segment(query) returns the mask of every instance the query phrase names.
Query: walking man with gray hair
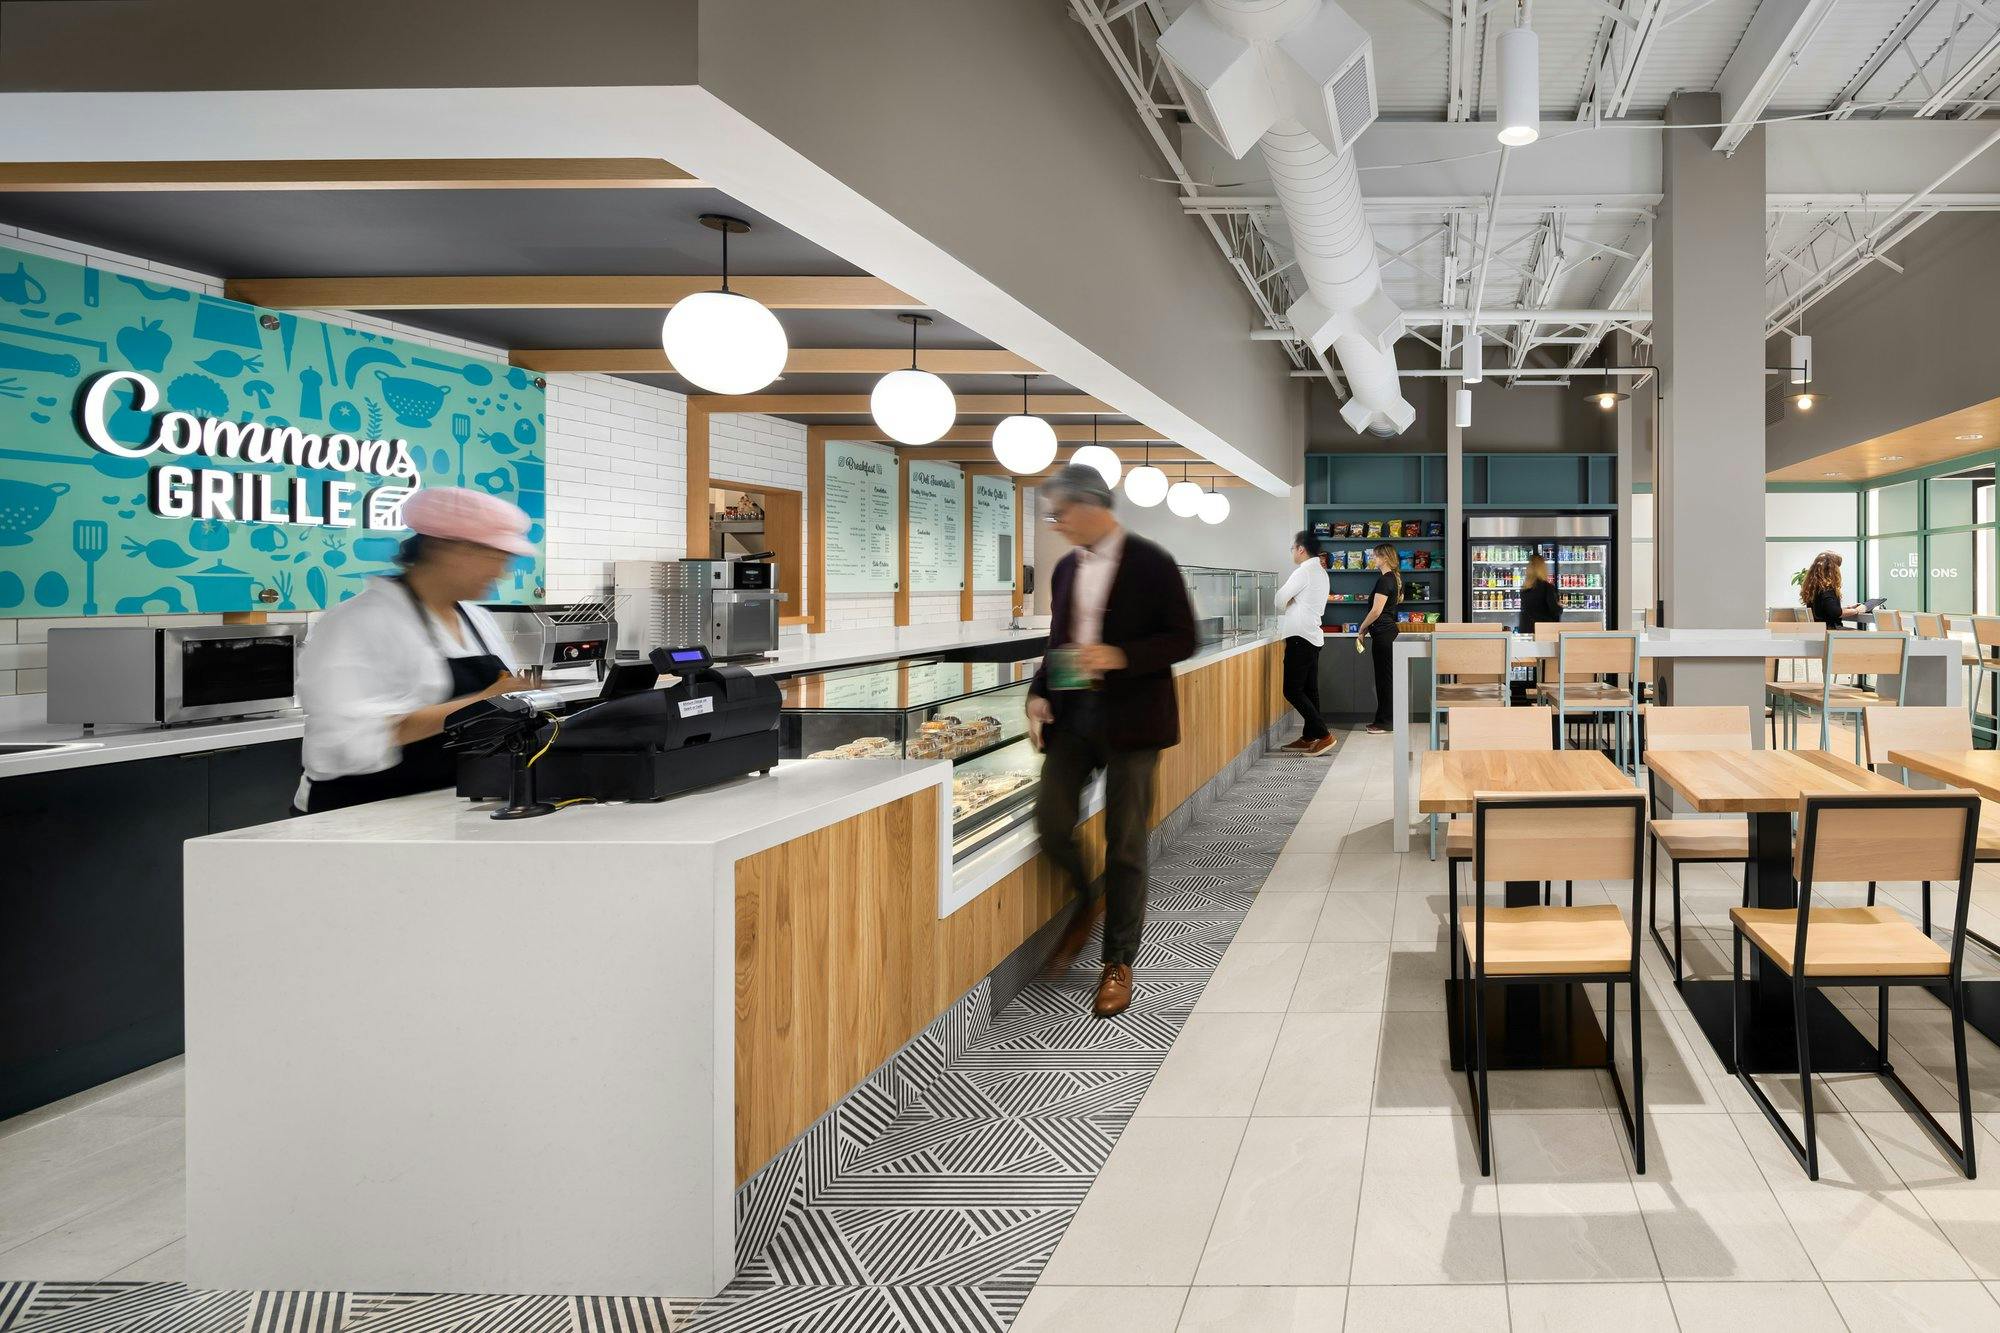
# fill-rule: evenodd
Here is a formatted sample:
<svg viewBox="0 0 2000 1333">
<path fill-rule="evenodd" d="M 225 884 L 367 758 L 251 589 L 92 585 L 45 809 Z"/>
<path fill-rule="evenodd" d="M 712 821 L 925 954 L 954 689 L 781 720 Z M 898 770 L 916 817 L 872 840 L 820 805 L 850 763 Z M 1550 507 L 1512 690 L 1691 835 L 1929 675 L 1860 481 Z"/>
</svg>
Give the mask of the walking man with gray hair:
<svg viewBox="0 0 2000 1333">
<path fill-rule="evenodd" d="M 1177 563 L 1163 547 L 1125 530 L 1114 515 L 1112 491 L 1096 469 L 1070 464 L 1040 487 L 1047 522 L 1074 547 L 1057 564 L 1050 578 L 1051 614 L 1047 653 L 1030 686 L 1028 708 L 1031 738 L 1045 756 L 1036 813 L 1041 848 L 1073 882 L 1082 902 L 1056 950 L 1055 967 L 1065 970 L 1079 952 L 1100 911 L 1104 917 L 1103 969 L 1092 1008 L 1100 1018 L 1122 1014 L 1132 999 L 1132 970 L 1144 923 L 1147 876 L 1147 839 L 1160 751 L 1179 742 L 1179 718 L 1172 666 L 1192 655 L 1198 645 L 1193 613 Z M 1083 794 L 1094 772 L 1105 773 L 1105 866 L 1101 897 L 1089 880 L 1075 837 Z"/>
</svg>

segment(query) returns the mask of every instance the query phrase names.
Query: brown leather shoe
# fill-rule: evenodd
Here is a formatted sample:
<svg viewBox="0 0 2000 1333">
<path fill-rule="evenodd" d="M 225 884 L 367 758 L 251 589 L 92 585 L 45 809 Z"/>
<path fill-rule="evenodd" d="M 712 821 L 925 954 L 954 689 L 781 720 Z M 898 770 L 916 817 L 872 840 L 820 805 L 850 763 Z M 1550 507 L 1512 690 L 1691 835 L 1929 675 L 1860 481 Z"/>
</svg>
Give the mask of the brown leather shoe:
<svg viewBox="0 0 2000 1333">
<path fill-rule="evenodd" d="M 1323 754 L 1332 749 L 1336 743 L 1334 737 L 1330 734 L 1312 742 L 1301 750 L 1306 756 L 1315 756 Z"/>
<path fill-rule="evenodd" d="M 1128 964 L 1106 964 L 1096 994 L 1093 1009 L 1096 1016 L 1102 1018 L 1114 1017 L 1126 1010 L 1131 1001 L 1133 991 L 1132 970 Z"/>
<path fill-rule="evenodd" d="M 1104 900 L 1100 897 L 1094 901 L 1080 907 L 1058 940 L 1044 967 L 1045 976 L 1059 976 L 1069 971 L 1084 947 L 1097 920 L 1103 915 Z"/>
<path fill-rule="evenodd" d="M 1299 752 L 1308 749 L 1314 742 L 1306 738 L 1301 737 L 1278 748 L 1282 752 Z"/>
</svg>

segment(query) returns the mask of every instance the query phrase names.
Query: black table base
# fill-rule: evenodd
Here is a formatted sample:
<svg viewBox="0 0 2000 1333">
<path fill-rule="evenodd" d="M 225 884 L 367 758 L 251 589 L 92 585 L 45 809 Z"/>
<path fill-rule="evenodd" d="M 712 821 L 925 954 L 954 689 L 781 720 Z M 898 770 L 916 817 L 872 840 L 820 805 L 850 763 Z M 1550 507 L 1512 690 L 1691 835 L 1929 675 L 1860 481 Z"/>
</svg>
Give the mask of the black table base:
<svg viewBox="0 0 2000 1333">
<path fill-rule="evenodd" d="M 1606 1062 L 1605 1038 L 1583 985 L 1562 983 L 1533 984 L 1489 984 L 1483 996 L 1489 1070 L 1603 1068 Z M 1472 1002 L 1468 982 L 1447 980 L 1445 987 L 1451 1069 L 1461 1071 L 1466 1067 L 1464 1006 Z M 1543 887 L 1539 882 L 1513 881 L 1506 884 L 1505 906 L 1542 906 Z M 1472 909 L 1469 899 L 1461 898 L 1461 920 L 1472 921 Z"/>
</svg>

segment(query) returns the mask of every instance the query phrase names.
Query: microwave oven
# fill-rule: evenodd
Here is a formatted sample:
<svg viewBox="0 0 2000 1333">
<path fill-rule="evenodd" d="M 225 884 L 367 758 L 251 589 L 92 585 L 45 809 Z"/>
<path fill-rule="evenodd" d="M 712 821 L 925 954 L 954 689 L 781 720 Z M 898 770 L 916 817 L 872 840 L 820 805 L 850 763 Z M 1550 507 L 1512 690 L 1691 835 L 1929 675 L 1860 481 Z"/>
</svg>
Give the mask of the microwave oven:
<svg viewBox="0 0 2000 1333">
<path fill-rule="evenodd" d="M 296 708 L 296 661 L 306 633 L 303 624 L 163 627 L 127 626 L 52 628 L 48 637 L 48 721 L 98 725 L 166 725 L 273 713 Z"/>
</svg>

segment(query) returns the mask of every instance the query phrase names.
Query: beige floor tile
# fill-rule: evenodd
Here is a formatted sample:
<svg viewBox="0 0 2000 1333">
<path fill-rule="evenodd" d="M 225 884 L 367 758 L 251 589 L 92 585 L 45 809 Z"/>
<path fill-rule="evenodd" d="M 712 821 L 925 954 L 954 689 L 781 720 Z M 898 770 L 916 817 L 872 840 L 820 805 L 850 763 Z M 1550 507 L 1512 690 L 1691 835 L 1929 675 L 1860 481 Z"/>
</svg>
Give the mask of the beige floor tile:
<svg viewBox="0 0 2000 1333">
<path fill-rule="evenodd" d="M 1496 1283 L 1504 1278 L 1496 1184 L 1478 1175 L 1475 1146 L 1463 1117 L 1381 1116 L 1372 1118 L 1356 1230 L 1352 1274 L 1374 1284 Z"/>
<path fill-rule="evenodd" d="M 1826 1287 L 1817 1281 L 1787 1282 L 1672 1282 L 1667 1286 L 1682 1327 L 1687 1330 L 1780 1328 L 1798 1333 L 1840 1333 L 1844 1326 Z"/>
<path fill-rule="evenodd" d="M 182 1238 L 111 1274 L 110 1279 L 120 1281 L 183 1282 L 186 1276 L 186 1241 Z"/>
<path fill-rule="evenodd" d="M 1975 1123 L 1975 1150 L 1981 1174 L 1969 1181 L 1963 1177 L 1913 1117 L 1899 1110 L 1853 1116 L 1872 1144 L 1979 1278 L 2000 1279 L 2000 1178 L 1996 1178 L 1993 1164 L 2000 1161 L 2000 1143 Z M 1941 1118 L 1945 1128 L 1956 1140 L 1959 1130 L 1956 1114 Z"/>
<path fill-rule="evenodd" d="M 1403 858 L 1387 853 L 1344 851 L 1334 868 L 1329 887 L 1333 892 L 1392 892 L 1396 890 Z"/>
<path fill-rule="evenodd" d="M 1743 1142 L 1736 1124 L 1727 1114 L 1655 1114 L 1649 1116 L 1648 1172 L 1631 1180 L 1662 1272 L 1669 1281 L 1730 1281 L 1813 1280 L 1819 1276 Z"/>
<path fill-rule="evenodd" d="M 1041 1281 L 1057 1285 L 1188 1286 L 1193 1278 L 1247 1121 L 1233 1118 L 1147 1118 L 1130 1121 L 1043 1271 Z"/>
<path fill-rule="evenodd" d="M 2000 1304 L 1987 1288 L 1976 1282 L 1932 1282 L 1870 1283 L 1829 1281 L 1826 1289 L 1850 1333 L 1959 1333 L 1963 1330 L 2000 1327 Z"/>
<path fill-rule="evenodd" d="M 1658 1281 L 1660 1272 L 1618 1140 L 1621 1130 L 1610 1115 L 1519 1113 L 1493 1116 L 1494 1166 L 1499 1183 L 1500 1213 L 1509 1282 Z"/>
<path fill-rule="evenodd" d="M 1811 1181 L 1761 1115 L 1750 1113 L 1732 1116 L 1792 1227 L 1823 1279 L 1871 1281 L 1967 1279 L 1974 1275 L 1853 1119 L 1836 1115 L 1817 1116 L 1821 1180 Z"/>
<path fill-rule="evenodd" d="M 1236 943 L 1229 946 L 1196 1006 L 1196 1012 L 1283 1012 L 1289 1007 L 1291 995 L 1306 957 L 1308 944 L 1302 942 Z"/>
<path fill-rule="evenodd" d="M 1386 942 L 1390 940 L 1397 909 L 1398 894 L 1389 892 L 1344 892 L 1325 894 L 1321 913 L 1312 937 L 1316 941 L 1339 942 Z"/>
<path fill-rule="evenodd" d="M 1324 894 L 1330 886 L 1337 857 L 1326 854 L 1281 855 L 1259 890 L 1260 896 L 1281 893 L 1303 893 Z"/>
<path fill-rule="evenodd" d="M 1379 1013 L 1287 1013 L 1265 1068 L 1252 1113 L 1259 1116 L 1332 1116 L 1365 1115 L 1370 1112 L 1381 1027 Z"/>
<path fill-rule="evenodd" d="M 1339 1333 L 1342 1327 L 1346 1293 L 1341 1287 L 1195 1287 L 1190 1290 L 1179 1324 L 1180 1333 L 1299 1333 Z"/>
<path fill-rule="evenodd" d="M 1443 950 L 1417 945 L 1397 944 L 1390 951 L 1385 1007 L 1391 1010 L 1431 1012 L 1438 1016 L 1436 1020 L 1441 1026 L 1446 1005 L 1446 983 L 1449 973 L 1449 955 Z"/>
<path fill-rule="evenodd" d="M 1303 822 L 1295 826 L 1282 851 L 1287 855 L 1304 854 L 1332 855 L 1341 851 L 1349 828 L 1331 820 L 1320 820 L 1309 823 Z"/>
<path fill-rule="evenodd" d="M 179 1120 L 161 1119 L 145 1130 L 72 1160 L 52 1159 L 32 1169 L 20 1164 L 0 1173 L 0 1254 L 91 1213 L 110 1218 L 114 1206 L 170 1181 L 178 1187 L 184 1179 L 185 1129 Z M 162 1245 L 175 1238 L 170 1234 L 157 1242 Z"/>
<path fill-rule="evenodd" d="M 1515 1283 L 1508 1288 L 1512 1333 L 1571 1333 L 1580 1328 L 1608 1328 L 1624 1333 L 1677 1333 L 1679 1326 L 1665 1286 L 1659 1283 Z"/>
<path fill-rule="evenodd" d="M 1355 1215 L 1369 1122 L 1367 1118 L 1253 1118 L 1242 1139 L 1224 1196 L 1216 1213 L 1195 1279 L 1199 1285 L 1342 1285 L 1347 1280 L 1354 1235 Z"/>
<path fill-rule="evenodd" d="M 51 1281 L 101 1281 L 186 1236 L 185 1184 L 175 1177 L 121 1198 L 92 1213 L 86 1213 L 0 1253 L 0 1279 L 37 1279 Z"/>
<path fill-rule="evenodd" d="M 1378 1115 L 1432 1114 L 1436 1115 L 1465 1114 L 1471 1109 L 1464 1075 L 1450 1069 L 1448 1041 L 1441 1012 L 1404 1011 L 1390 1010 L 1383 1015 L 1375 1075 L 1374 1112 Z"/>
<path fill-rule="evenodd" d="M 1327 894 L 1282 892 L 1278 893 L 1260 893 L 1238 929 L 1235 940 L 1245 942 L 1271 942 L 1308 941 L 1313 939 Z"/>
<path fill-rule="evenodd" d="M 1455 1333 L 1503 1333 L 1510 1327 L 1506 1287 L 1502 1286 L 1461 1286 L 1352 1286 L 1348 1292 L 1346 1328 L 1361 1333 L 1437 1333 L 1447 1329 Z"/>
<path fill-rule="evenodd" d="M 1238 1117 L 1250 1114 L 1285 1016 L 1274 1013 L 1218 1013 L 1192 1013 L 1183 1027 L 1161 1068 L 1157 1071 L 1136 1112 L 1137 1116 Z"/>
<path fill-rule="evenodd" d="M 1448 937 L 1450 914 L 1449 894 L 1441 888 L 1428 892 L 1412 892 L 1406 882 L 1398 894 L 1393 939 L 1399 943 L 1430 946 L 1442 950 Z"/>
<path fill-rule="evenodd" d="M 1310 944 L 1289 1004 L 1292 1012 L 1378 1012 L 1383 1008 L 1391 948 L 1388 944 L 1315 942 Z"/>
<path fill-rule="evenodd" d="M 1128 1286 L 1063 1286 L 1040 1283 L 1034 1287 L 1011 1327 L 1011 1333 L 1075 1333 L 1079 1330 L 1116 1329 L 1133 1333 L 1174 1333 L 1187 1294 L 1183 1287 L 1135 1288 Z"/>
<path fill-rule="evenodd" d="M 1380 803 L 1365 802 L 1357 806 L 1352 825 L 1342 844 L 1343 854 L 1395 855 L 1392 834 L 1392 815 L 1390 803 L 1385 801 Z"/>
</svg>

